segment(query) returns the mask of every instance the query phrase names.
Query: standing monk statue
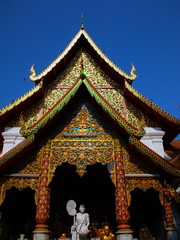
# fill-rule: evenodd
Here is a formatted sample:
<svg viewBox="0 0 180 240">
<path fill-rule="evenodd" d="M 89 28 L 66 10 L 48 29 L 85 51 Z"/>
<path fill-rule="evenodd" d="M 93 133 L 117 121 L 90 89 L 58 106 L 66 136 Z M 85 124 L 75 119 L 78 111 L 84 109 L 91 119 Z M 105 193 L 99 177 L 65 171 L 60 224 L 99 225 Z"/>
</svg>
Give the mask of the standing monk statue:
<svg viewBox="0 0 180 240">
<path fill-rule="evenodd" d="M 69 200 L 67 204 L 67 210 L 70 216 L 74 216 L 73 223 L 72 227 L 71 228 L 72 240 L 86 240 L 87 238 L 88 232 L 89 234 L 89 229 L 88 229 L 90 222 L 89 218 L 89 214 L 87 213 L 85 213 L 85 205 L 83 204 L 81 204 L 79 208 L 79 212 L 77 213 L 76 214 L 76 210 L 73 210 L 69 211 L 68 208 L 69 202 L 72 201 L 75 203 L 73 200 Z M 76 205 L 77 204 L 73 204 L 74 208 L 75 209 Z M 73 215 L 72 214 L 73 212 Z"/>
</svg>

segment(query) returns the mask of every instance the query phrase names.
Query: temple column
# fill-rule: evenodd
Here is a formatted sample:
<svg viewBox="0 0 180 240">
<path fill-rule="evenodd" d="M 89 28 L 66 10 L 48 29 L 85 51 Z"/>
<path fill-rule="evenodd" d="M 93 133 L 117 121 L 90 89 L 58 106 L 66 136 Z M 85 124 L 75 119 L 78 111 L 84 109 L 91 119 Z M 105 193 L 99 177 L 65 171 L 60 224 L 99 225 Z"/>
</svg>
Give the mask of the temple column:
<svg viewBox="0 0 180 240">
<path fill-rule="evenodd" d="M 44 148 L 44 150 L 42 156 L 42 161 L 41 165 L 42 167 L 39 180 L 39 191 L 37 203 L 36 216 L 36 225 L 34 233 L 33 240 L 49 240 L 49 236 L 48 223 L 49 219 L 50 203 L 50 189 L 48 185 L 48 172 L 49 166 L 50 152 L 48 148 Z"/>
<path fill-rule="evenodd" d="M 133 238 L 132 231 L 129 224 L 130 218 L 130 216 L 128 208 L 128 204 L 126 188 L 125 183 L 125 178 L 124 165 L 123 163 L 125 158 L 128 157 L 127 154 L 126 150 L 120 147 L 116 147 L 115 150 L 116 171 L 116 190 L 115 194 L 116 200 L 116 217 L 118 224 L 116 235 L 118 240 L 132 240 Z"/>
<path fill-rule="evenodd" d="M 165 218 L 166 226 L 167 236 L 167 240 L 177 240 L 177 238 L 178 240 L 177 233 L 174 222 L 173 221 L 173 217 L 171 205 L 171 201 L 170 203 L 171 198 L 170 191 L 169 193 L 168 189 L 163 189 L 163 200 L 164 204 Z"/>
</svg>

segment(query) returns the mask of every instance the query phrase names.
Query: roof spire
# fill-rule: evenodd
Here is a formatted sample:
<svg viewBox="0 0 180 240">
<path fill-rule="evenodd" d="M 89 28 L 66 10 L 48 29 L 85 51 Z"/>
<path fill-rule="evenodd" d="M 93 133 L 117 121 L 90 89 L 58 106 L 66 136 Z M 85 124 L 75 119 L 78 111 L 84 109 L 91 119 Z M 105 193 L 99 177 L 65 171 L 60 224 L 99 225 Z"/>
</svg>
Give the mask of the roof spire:
<svg viewBox="0 0 180 240">
<path fill-rule="evenodd" d="M 81 18 L 81 29 L 84 29 L 84 17 L 82 13 Z"/>
</svg>

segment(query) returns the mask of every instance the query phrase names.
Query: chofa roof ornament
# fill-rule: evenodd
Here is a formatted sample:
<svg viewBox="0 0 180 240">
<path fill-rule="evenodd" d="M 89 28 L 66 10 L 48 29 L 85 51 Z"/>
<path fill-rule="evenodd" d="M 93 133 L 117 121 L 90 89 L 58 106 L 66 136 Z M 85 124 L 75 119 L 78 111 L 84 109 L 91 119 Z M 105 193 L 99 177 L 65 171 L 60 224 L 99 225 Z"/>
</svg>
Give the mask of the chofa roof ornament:
<svg viewBox="0 0 180 240">
<path fill-rule="evenodd" d="M 33 64 L 30 69 L 30 76 L 29 77 L 31 81 L 35 81 L 34 78 L 36 75 L 36 73 L 34 69 L 34 64 Z"/>
<path fill-rule="evenodd" d="M 130 85 L 132 82 L 132 81 L 136 80 L 137 76 L 136 74 L 136 70 L 135 66 L 131 63 L 131 69 L 129 77 L 127 80 L 127 81 Z"/>
</svg>

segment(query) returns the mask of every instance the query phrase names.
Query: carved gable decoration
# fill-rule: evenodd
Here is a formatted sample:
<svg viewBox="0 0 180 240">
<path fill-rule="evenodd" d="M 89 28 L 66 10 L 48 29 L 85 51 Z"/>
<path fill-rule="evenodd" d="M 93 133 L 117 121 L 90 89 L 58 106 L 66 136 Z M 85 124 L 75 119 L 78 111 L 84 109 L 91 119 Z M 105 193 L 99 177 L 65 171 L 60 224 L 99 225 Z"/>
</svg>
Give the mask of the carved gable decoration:
<svg viewBox="0 0 180 240">
<path fill-rule="evenodd" d="M 51 142 L 51 162 L 50 160 L 51 178 L 52 178 L 57 166 L 64 162 L 76 165 L 78 174 L 81 176 L 85 175 L 87 165 L 96 164 L 94 163 L 108 164 L 113 165 L 113 158 L 114 144 L 113 139 L 110 133 L 104 129 L 104 127 L 99 121 L 99 120 L 92 111 L 92 109 L 86 104 L 82 104 L 76 111 L 72 119 L 68 125 L 64 127 L 63 131 L 58 135 Z"/>
</svg>

